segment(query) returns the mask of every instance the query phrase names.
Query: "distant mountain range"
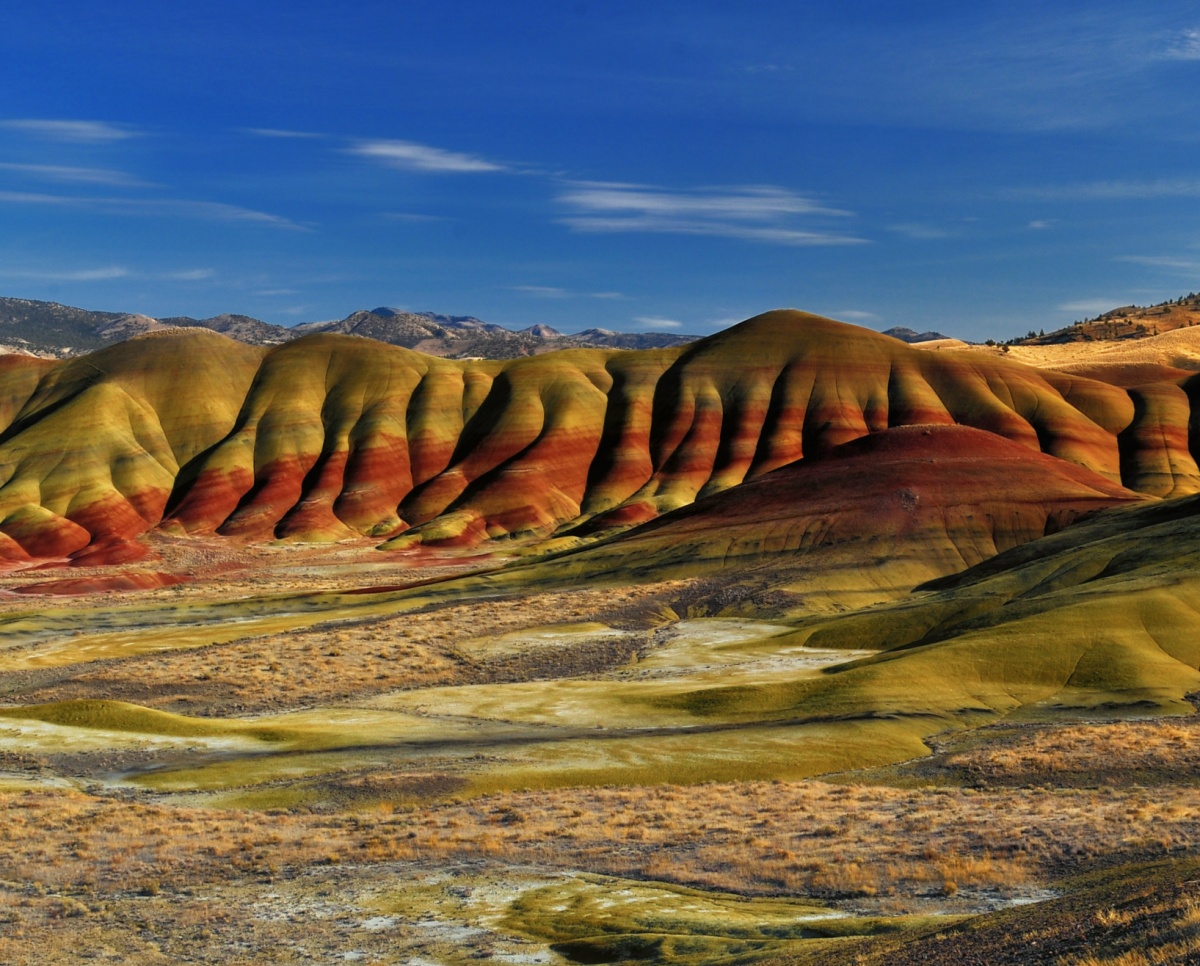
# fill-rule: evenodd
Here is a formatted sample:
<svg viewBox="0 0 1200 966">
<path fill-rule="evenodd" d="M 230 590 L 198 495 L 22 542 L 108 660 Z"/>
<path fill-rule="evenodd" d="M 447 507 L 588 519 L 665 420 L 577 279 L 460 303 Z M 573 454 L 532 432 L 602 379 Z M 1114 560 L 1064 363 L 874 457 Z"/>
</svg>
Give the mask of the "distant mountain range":
<svg viewBox="0 0 1200 966">
<path fill-rule="evenodd" d="M 919 332 L 907 327 L 898 326 L 885 330 L 883 334 L 910 344 L 947 339 L 951 337 L 936 331 Z"/>
<path fill-rule="evenodd" d="M 565 348 L 603 348 L 644 349 L 676 346 L 695 341 L 697 336 L 655 332 L 621 333 L 595 328 L 568 336 L 547 325 L 535 325 L 516 331 L 471 317 L 409 312 L 387 307 L 358 311 L 341 320 L 307 323 L 290 328 L 271 324 L 244 315 L 224 314 L 202 320 L 183 316 L 158 319 L 138 314 L 92 311 L 49 302 L 0 297 L 0 351 L 16 351 L 57 358 L 82 354 L 145 333 L 172 327 L 207 328 L 249 345 L 273 346 L 313 333 L 337 333 L 361 336 L 446 358 L 517 358 Z"/>
</svg>

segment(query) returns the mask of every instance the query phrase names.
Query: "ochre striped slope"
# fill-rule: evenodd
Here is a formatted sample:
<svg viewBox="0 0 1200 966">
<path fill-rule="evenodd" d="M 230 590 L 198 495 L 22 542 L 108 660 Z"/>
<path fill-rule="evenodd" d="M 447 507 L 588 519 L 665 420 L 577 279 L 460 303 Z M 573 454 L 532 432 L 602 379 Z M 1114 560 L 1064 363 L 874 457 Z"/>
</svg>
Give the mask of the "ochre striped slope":
<svg viewBox="0 0 1200 966">
<path fill-rule="evenodd" d="M 805 459 L 692 504 L 613 538 L 523 569 L 524 578 L 577 578 L 585 583 L 622 577 L 646 581 L 744 570 L 754 586 L 792 589 L 804 595 L 806 612 L 863 606 L 901 594 L 926 581 L 960 572 L 1009 549 L 1035 541 L 1101 509 L 1138 504 L 1148 499 L 1084 468 L 983 431 L 960 426 L 925 426 L 889 428 L 842 445 L 820 459 Z"/>
<path fill-rule="evenodd" d="M 584 533 L 637 523 L 888 427 L 922 424 L 969 425 L 1078 466 L 1144 494 L 1169 497 L 1200 491 L 1200 476 L 1190 445 L 1194 376 L 1130 389 L 969 353 L 927 353 L 867 330 L 795 311 L 777 310 L 689 346 L 653 351 L 573 350 L 505 362 L 443 360 L 367 340 L 333 335 L 313 335 L 265 352 L 198 330 L 164 331 L 62 363 L 8 358 L 0 368 L 0 559 L 112 560 L 140 552 L 135 537 L 153 527 L 250 539 L 327 540 L 366 534 L 395 546 L 415 541 L 467 545 L 509 534 Z"/>
</svg>

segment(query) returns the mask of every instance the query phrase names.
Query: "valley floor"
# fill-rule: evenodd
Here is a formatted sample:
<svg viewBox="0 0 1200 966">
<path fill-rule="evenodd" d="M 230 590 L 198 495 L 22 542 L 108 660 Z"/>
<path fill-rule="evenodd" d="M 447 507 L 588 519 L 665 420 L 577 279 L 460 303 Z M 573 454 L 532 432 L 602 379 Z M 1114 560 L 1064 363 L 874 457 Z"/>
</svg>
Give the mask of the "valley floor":
<svg viewBox="0 0 1200 966">
<path fill-rule="evenodd" d="M 782 682 L 801 689 L 866 652 L 805 645 L 786 614 L 704 613 L 689 582 L 511 592 L 488 584 L 496 559 L 393 558 L 355 547 L 250 550 L 163 542 L 164 567 L 188 582 L 124 595 L 102 591 L 111 569 L 67 574 L 94 582 L 83 596 L 4 594 L 0 686 L 0 962 L 377 963 L 556 962 L 1053 963 L 1069 966 L 1196 962 L 1200 950 L 1200 722 L 1189 715 L 1096 707 L 990 716 L 968 729 L 922 718 L 808 717 L 766 707 Z M 59 570 L 4 576 L 8 590 L 64 579 Z M 477 576 L 444 596 L 435 580 L 459 573 Z"/>
</svg>

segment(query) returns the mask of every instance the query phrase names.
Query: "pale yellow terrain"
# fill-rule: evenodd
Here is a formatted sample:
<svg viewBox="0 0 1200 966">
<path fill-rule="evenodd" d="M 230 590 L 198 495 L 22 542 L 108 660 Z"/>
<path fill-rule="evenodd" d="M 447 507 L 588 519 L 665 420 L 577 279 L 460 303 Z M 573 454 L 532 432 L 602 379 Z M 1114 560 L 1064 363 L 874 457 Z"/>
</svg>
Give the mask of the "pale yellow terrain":
<svg viewBox="0 0 1200 966">
<path fill-rule="evenodd" d="M 939 352 L 950 351 L 963 351 L 999 357 L 1045 369 L 1068 372 L 1099 365 L 1156 365 L 1200 372 L 1200 327 L 1183 328 L 1144 338 L 1107 341 L 1085 341 L 1051 345 L 1013 345 L 1008 347 L 971 344 L 955 339 L 937 340 L 915 344 L 916 348 Z"/>
</svg>

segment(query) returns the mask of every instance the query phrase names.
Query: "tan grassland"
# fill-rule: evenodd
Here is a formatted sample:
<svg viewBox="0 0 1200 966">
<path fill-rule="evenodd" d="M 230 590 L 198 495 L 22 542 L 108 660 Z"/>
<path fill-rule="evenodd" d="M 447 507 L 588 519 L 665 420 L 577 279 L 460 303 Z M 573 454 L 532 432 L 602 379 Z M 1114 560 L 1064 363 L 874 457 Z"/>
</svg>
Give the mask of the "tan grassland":
<svg viewBox="0 0 1200 966">
<path fill-rule="evenodd" d="M 553 876 L 582 870 L 630 880 L 670 883 L 749 896 L 787 896 L 840 901 L 839 909 L 861 915 L 965 914 L 1036 895 L 1064 876 L 1105 863 L 1193 856 L 1200 842 L 1200 790 L 1195 784 L 1077 788 L 932 785 L 903 768 L 867 779 L 569 790 L 502 794 L 460 803 L 378 805 L 328 815 L 203 809 L 158 801 L 9 781 L 0 798 L 0 838 L 4 839 L 0 900 L 5 926 L 0 958 L 11 963 L 68 959 L 70 949 L 91 948 L 98 956 L 138 963 L 177 961 L 287 962 L 356 948 L 380 962 L 403 962 L 394 951 L 441 948 L 446 943 L 410 920 L 393 894 L 399 883 L 427 883 L 441 871 L 462 889 L 491 874 Z M 1019 740 L 1009 731 L 986 737 L 980 747 L 934 759 L 950 775 L 974 762 L 988 762 L 992 780 L 1021 779 L 1027 770 L 1021 749 L 1043 748 L 1109 782 L 1119 783 L 1148 757 L 1183 776 L 1192 758 L 1180 735 L 1194 736 L 1195 726 L 1143 722 L 1036 729 Z M 387 894 L 392 921 L 375 931 L 364 926 Z M 1111 927 L 1121 912 L 1097 909 L 1096 924 Z M 377 786 L 416 776 L 372 776 Z M 478 948 L 506 939 L 502 928 Z M 869 954 L 871 939 L 853 940 Z"/>
<path fill-rule="evenodd" d="M 919 343 L 918 347 L 934 351 L 967 351 L 1002 357 L 1029 365 L 1068 372 L 1097 365 L 1159 365 L 1200 372 L 1200 327 L 1188 327 L 1140 338 L 1110 341 L 1085 341 L 1047 345 L 1024 345 L 1002 346 L 972 345 L 953 339 Z"/>
</svg>

